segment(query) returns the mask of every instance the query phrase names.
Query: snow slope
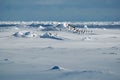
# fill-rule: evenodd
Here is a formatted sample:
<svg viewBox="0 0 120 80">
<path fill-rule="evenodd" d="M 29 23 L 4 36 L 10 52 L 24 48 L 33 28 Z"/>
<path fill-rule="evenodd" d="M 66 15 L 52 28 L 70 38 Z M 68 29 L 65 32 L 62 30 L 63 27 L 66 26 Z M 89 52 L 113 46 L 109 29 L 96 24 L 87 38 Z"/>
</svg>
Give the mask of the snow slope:
<svg viewBox="0 0 120 80">
<path fill-rule="evenodd" d="M 27 23 L 16 23 L 14 27 L 12 23 L 8 23 L 12 25 L 12 26 L 8 25 L 3 27 L 0 27 L 0 80 L 120 80 L 120 29 L 113 29 L 93 28 L 89 28 L 89 26 L 87 26 L 87 30 L 83 28 L 77 28 L 81 30 L 86 30 L 86 33 L 76 33 L 73 28 L 69 27 L 66 26 L 67 23 L 58 23 L 52 22 L 54 23 L 44 23 L 40 24 L 40 23 L 35 24 Z M 41 30 L 44 29 L 44 26 L 46 30 Z M 88 32 L 91 31 L 93 32 Z"/>
</svg>

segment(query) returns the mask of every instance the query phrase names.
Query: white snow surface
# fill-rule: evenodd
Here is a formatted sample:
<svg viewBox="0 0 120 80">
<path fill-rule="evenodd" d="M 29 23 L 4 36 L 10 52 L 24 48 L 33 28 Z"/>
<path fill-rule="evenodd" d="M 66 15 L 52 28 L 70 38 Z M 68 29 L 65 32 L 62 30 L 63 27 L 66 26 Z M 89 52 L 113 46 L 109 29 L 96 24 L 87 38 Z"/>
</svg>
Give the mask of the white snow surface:
<svg viewBox="0 0 120 80">
<path fill-rule="evenodd" d="M 36 22 L 38 27 L 29 27 L 33 22 L 25 23 L 27 22 L 0 22 L 0 24 L 15 24 L 15 26 L 7 25 L 7 27 L 0 27 L 0 80 L 120 80 L 120 29 L 113 29 L 93 28 L 89 28 L 89 26 L 85 29 L 80 28 L 81 31 L 86 31 L 85 33 L 81 32 L 82 33 L 73 32 L 72 30 L 68 30 L 67 26 L 68 26 L 66 22 L 62 23 L 56 22 L 49 22 L 43 23 L 39 25 L 39 22 Z M 119 24 L 119 22 L 114 23 L 116 22 L 111 23 L 107 22 L 112 25 L 115 24 Z M 85 25 L 92 23 L 81 23 Z M 99 22 L 92 22 L 96 24 Z M 102 25 L 104 24 L 100 23 L 98 23 Z M 108 23 L 106 22 L 105 26 Z M 17 25 L 20 24 L 19 26 Z M 47 30 L 42 30 L 45 29 Z"/>
</svg>

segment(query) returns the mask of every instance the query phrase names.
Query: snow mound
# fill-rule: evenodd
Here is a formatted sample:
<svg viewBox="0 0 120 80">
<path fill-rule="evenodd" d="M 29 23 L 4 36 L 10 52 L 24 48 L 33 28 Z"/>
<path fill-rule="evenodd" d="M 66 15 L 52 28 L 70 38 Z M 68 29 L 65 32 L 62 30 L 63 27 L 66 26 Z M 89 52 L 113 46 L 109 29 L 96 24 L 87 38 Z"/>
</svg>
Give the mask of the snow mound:
<svg viewBox="0 0 120 80">
<path fill-rule="evenodd" d="M 21 32 L 17 32 L 12 35 L 15 37 L 23 37 L 27 38 L 36 37 L 38 35 L 32 32 L 27 31 L 23 31 Z"/>
<path fill-rule="evenodd" d="M 57 70 L 60 71 L 65 69 L 59 66 L 54 66 L 49 70 Z"/>
<path fill-rule="evenodd" d="M 64 40 L 56 35 L 58 34 L 46 33 L 48 32 L 45 33 L 39 37 L 42 38 L 47 38 L 59 40 Z"/>
<path fill-rule="evenodd" d="M 6 58 L 7 59 L 0 60 L 0 64 L 9 64 L 14 62 L 10 60 Z"/>
</svg>

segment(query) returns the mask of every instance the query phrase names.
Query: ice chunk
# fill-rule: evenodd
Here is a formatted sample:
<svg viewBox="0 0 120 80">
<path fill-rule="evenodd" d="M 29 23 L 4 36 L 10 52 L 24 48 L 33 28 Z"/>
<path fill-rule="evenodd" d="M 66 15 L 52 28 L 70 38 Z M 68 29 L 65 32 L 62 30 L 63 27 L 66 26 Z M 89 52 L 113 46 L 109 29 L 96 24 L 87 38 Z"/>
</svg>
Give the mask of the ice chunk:
<svg viewBox="0 0 120 80">
<path fill-rule="evenodd" d="M 17 37 L 21 37 L 25 34 L 22 32 L 17 32 L 13 34 L 13 36 Z"/>
<path fill-rule="evenodd" d="M 23 36 L 24 37 L 29 37 L 27 38 L 31 37 L 35 37 L 38 36 L 34 33 L 30 32 L 25 32 Z"/>
<path fill-rule="evenodd" d="M 57 34 L 47 33 L 48 32 L 45 33 L 39 37 L 42 38 L 47 38 L 59 40 L 63 40 L 63 39 L 58 37 Z"/>
<path fill-rule="evenodd" d="M 38 29 L 43 30 L 46 28 L 42 26 L 39 26 Z"/>
<path fill-rule="evenodd" d="M 25 38 L 35 37 L 38 35 L 32 32 L 27 31 L 23 32 L 25 31 L 22 32 L 17 32 L 12 35 L 15 37 L 27 37 Z"/>
<path fill-rule="evenodd" d="M 88 26 L 86 25 L 84 25 L 84 29 L 88 29 Z"/>
</svg>

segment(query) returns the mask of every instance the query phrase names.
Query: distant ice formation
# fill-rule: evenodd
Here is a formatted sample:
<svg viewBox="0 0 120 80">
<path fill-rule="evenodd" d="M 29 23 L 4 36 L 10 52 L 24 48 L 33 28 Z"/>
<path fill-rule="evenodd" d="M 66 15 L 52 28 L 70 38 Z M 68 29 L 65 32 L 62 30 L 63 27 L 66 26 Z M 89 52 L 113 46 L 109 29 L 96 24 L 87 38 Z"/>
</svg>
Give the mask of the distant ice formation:
<svg viewBox="0 0 120 80">
<path fill-rule="evenodd" d="M 83 26 L 85 27 L 83 28 L 88 29 L 88 26 L 86 25 Z"/>
<path fill-rule="evenodd" d="M 52 26 L 39 26 L 38 29 L 42 31 L 57 31 L 56 27 Z"/>
<path fill-rule="evenodd" d="M 39 26 L 38 29 L 40 30 L 44 30 L 46 28 L 42 26 Z"/>
</svg>

